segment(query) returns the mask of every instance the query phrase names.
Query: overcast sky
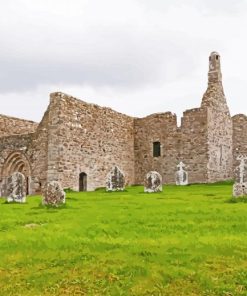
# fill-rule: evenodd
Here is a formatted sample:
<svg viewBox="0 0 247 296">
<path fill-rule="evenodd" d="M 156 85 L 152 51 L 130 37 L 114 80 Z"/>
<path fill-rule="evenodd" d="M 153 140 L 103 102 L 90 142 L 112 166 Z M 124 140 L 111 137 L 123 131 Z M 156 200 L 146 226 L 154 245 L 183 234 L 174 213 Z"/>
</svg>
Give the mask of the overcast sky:
<svg viewBox="0 0 247 296">
<path fill-rule="evenodd" d="M 0 113 L 33 120 L 40 121 L 49 103 L 49 93 L 57 91 L 64 92 L 88 102 L 110 107 L 120 112 L 135 116 L 144 116 L 150 113 L 172 111 L 180 117 L 183 111 L 199 106 L 207 85 L 208 59 L 210 52 L 216 51 L 220 52 L 224 87 L 231 114 L 247 113 L 247 0 L 34 0 L 0 0 Z"/>
</svg>

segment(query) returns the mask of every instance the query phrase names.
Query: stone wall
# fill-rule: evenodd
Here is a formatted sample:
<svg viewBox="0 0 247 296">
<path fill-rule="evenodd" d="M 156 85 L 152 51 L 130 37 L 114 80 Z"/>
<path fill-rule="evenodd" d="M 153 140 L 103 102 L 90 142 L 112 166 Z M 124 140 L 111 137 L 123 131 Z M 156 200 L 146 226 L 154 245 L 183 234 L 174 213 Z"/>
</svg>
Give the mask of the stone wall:
<svg viewBox="0 0 247 296">
<path fill-rule="evenodd" d="M 50 128 L 49 124 L 49 116 L 50 106 L 49 106 L 43 117 L 36 131 L 32 136 L 32 142 L 28 149 L 28 157 L 31 163 L 33 183 L 34 190 L 37 194 L 41 192 L 41 188 L 47 180 L 48 160 L 49 151 L 48 150 L 48 132 Z"/>
<path fill-rule="evenodd" d="M 216 52 L 212 52 L 209 58 L 208 87 L 203 97 L 201 107 L 207 109 L 208 116 L 207 121 L 207 127 L 208 163 L 207 167 L 208 173 L 208 182 L 213 182 L 230 179 L 232 178 L 232 134 L 233 132 L 232 121 L 222 85 L 222 77 L 220 63 L 220 55 Z"/>
<path fill-rule="evenodd" d="M 0 137 L 12 135 L 24 134 L 33 133 L 36 129 L 38 125 L 38 124 L 32 121 L 25 120 L 17 118 L 7 116 L 3 115 L 0 114 Z"/>
<path fill-rule="evenodd" d="M 176 115 L 169 112 L 165 113 L 160 113 L 151 115 L 144 118 L 134 119 L 135 137 L 134 141 L 135 145 L 135 184 L 143 184 L 146 174 L 150 171 L 156 171 L 160 173 L 162 177 L 163 183 L 172 183 L 176 180 L 174 176 L 177 162 L 177 120 Z M 161 154 L 158 158 L 153 156 L 153 142 L 160 142 L 161 146 Z"/>
<path fill-rule="evenodd" d="M 207 164 L 208 160 L 207 153 L 207 109 L 199 108 L 189 110 L 185 111 L 181 120 L 181 124 L 179 144 L 179 150 L 178 161 L 182 161 L 186 165 L 186 169 L 188 173 L 188 179 L 189 183 L 202 183 L 207 182 Z"/>
<path fill-rule="evenodd" d="M 233 170 L 234 178 L 237 180 L 239 176 L 238 173 L 236 176 L 237 171 L 237 167 L 238 167 L 240 163 L 237 159 L 238 156 L 243 155 L 247 155 L 247 116 L 243 114 L 239 114 L 232 117 L 233 127 Z"/>
<path fill-rule="evenodd" d="M 37 132 L 26 134 L 16 135 L 1 137 L 0 146 L 0 183 L 3 184 L 5 179 L 12 173 L 16 170 L 20 171 L 22 168 L 24 175 L 28 178 L 29 186 L 29 194 L 40 193 L 41 187 L 45 182 L 47 178 L 47 165 L 48 143 L 47 133 L 48 129 L 48 112 L 46 112 L 41 122 L 35 130 Z M 20 166 L 17 164 L 20 163 Z"/>
<path fill-rule="evenodd" d="M 143 177 L 148 171 L 157 170 L 162 176 L 165 183 L 174 183 L 174 176 L 176 169 L 176 165 L 181 161 L 185 163 L 189 178 L 189 183 L 214 182 L 232 178 L 232 122 L 223 89 L 222 84 L 222 77 L 220 65 L 220 55 L 216 52 L 212 52 L 209 59 L 208 86 L 202 100 L 201 107 L 185 111 L 182 118 L 180 128 L 177 127 L 176 120 L 176 116 L 168 112 L 162 114 L 152 115 L 142 119 L 135 119 L 135 174 L 137 183 L 142 183 Z M 152 152 L 152 143 L 159 140 L 162 152 L 160 157 L 153 157 Z"/>
<path fill-rule="evenodd" d="M 7 177 L 9 177 L 14 171 L 20 161 L 21 156 L 23 156 L 24 161 L 26 161 L 26 155 L 27 147 L 31 145 L 32 139 L 32 135 L 30 134 L 26 134 L 28 135 L 18 135 L 1 137 L 0 140 L 0 196 L 3 196 L 5 194 Z M 13 154 L 13 162 L 11 162 L 7 163 L 7 161 Z"/>
<path fill-rule="evenodd" d="M 113 166 L 118 166 L 125 174 L 125 178 L 128 184 L 143 184 L 145 175 L 150 171 L 157 171 L 161 174 L 164 183 L 175 183 L 176 166 L 181 161 L 185 164 L 188 175 L 189 183 L 213 182 L 232 178 L 233 174 L 232 168 L 240 164 L 235 160 L 238 154 L 247 154 L 247 117 L 243 115 L 236 115 L 231 119 L 222 85 L 222 76 L 220 66 L 220 55 L 214 51 L 209 58 L 208 86 L 202 100 L 201 107 L 185 111 L 182 118 L 180 127 L 178 127 L 176 115 L 170 112 L 153 114 L 144 118 L 133 118 L 106 108 L 84 102 L 59 92 L 51 94 L 50 103 L 46 112 L 40 124 L 28 121 L 0 115 L 0 180 L 6 177 L 7 173 L 14 169 L 20 169 L 30 177 L 30 188 L 33 194 L 40 192 L 41 186 L 47 181 L 59 181 L 64 188 L 72 188 L 79 191 L 79 175 L 83 174 L 87 179 L 83 186 L 87 183 L 87 191 L 106 185 L 106 176 Z M 153 155 L 153 142 L 160 142 L 161 154 L 157 157 Z M 8 167 L 7 172 L 5 168 L 6 162 Z"/>
<path fill-rule="evenodd" d="M 93 104 L 89 104 L 69 96 L 62 93 L 53 93 L 51 96 L 51 102 L 49 116 L 50 125 L 48 135 L 48 180 L 57 180 L 61 182 L 63 187 L 67 187 L 79 190 L 79 175 L 82 171 L 87 174 L 87 178 L 88 190 L 92 190 L 98 187 L 106 186 L 106 177 L 112 166 L 117 165 L 125 174 L 125 178 L 128 184 L 134 184 L 134 129 L 133 118 L 114 111 L 109 108 L 104 108 Z"/>
<path fill-rule="evenodd" d="M 208 182 L 213 182 L 225 180 L 232 179 L 232 164 L 233 159 L 232 152 L 232 121 L 229 113 L 221 112 L 220 110 L 210 109 L 208 111 L 208 153 L 209 157 L 207 169 L 208 169 Z"/>
</svg>

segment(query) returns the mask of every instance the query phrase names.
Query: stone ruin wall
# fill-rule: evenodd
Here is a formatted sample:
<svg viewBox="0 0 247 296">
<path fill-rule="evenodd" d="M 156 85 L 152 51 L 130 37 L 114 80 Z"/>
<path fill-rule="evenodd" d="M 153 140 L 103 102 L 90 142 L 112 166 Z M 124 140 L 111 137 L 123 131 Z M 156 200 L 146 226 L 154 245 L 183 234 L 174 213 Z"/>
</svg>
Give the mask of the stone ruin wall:
<svg viewBox="0 0 247 296">
<path fill-rule="evenodd" d="M 207 108 L 208 112 L 208 167 L 207 165 L 208 173 L 208 182 L 213 182 L 230 179 L 232 178 L 232 139 L 233 128 L 232 127 L 232 121 L 222 85 L 222 79 L 220 55 L 216 52 L 212 52 L 209 57 L 208 86 L 206 91 L 203 97 L 201 107 L 203 108 Z"/>
<path fill-rule="evenodd" d="M 139 183 L 142 179 L 142 175 L 148 171 L 153 170 L 157 170 L 162 175 L 164 183 L 174 183 L 174 175 L 177 163 L 181 161 L 185 164 L 188 172 L 190 183 L 213 182 L 232 178 L 232 122 L 223 89 L 220 61 L 220 55 L 216 52 L 211 52 L 209 59 L 208 84 L 207 89 L 203 97 L 201 107 L 185 111 L 181 123 L 181 127 L 177 128 L 176 121 L 176 117 L 170 114 L 171 119 L 165 119 L 160 115 L 152 115 L 145 118 L 136 120 L 135 144 L 136 158 L 135 164 L 136 168 L 136 178 Z M 160 140 L 162 147 L 162 155 L 159 157 L 152 157 L 152 142 Z"/>
<path fill-rule="evenodd" d="M 48 173 L 49 179 L 59 179 L 65 187 L 70 187 L 78 190 L 78 178 L 80 171 L 88 174 L 88 190 L 105 185 L 105 176 L 114 164 L 119 165 L 127 175 L 127 183 L 132 184 L 142 184 L 146 173 L 151 170 L 156 170 L 161 173 L 165 183 L 174 183 L 176 166 L 179 161 L 183 161 L 189 174 L 189 183 L 206 182 L 212 182 L 224 179 L 228 179 L 232 176 L 231 163 L 231 127 L 232 122 L 229 113 L 220 111 L 216 109 L 203 107 L 185 111 L 181 123 L 181 127 L 177 128 L 177 116 L 169 112 L 151 115 L 144 118 L 132 118 L 109 109 L 86 103 L 60 93 L 56 93 L 52 95 L 49 107 L 35 133 L 20 135 L 5 136 L 1 138 L 0 153 L 0 169 L 1 175 L 4 161 L 12 151 L 21 151 L 30 160 L 34 193 L 41 191 L 39 185 L 45 183 Z M 243 115 L 235 115 L 233 119 L 234 167 L 239 164 L 236 158 L 238 154 L 247 154 L 247 117 Z M 161 142 L 161 157 L 153 157 L 153 144 L 156 140 Z M 225 145 L 228 149 L 221 151 L 221 145 Z M 4 176 L 0 175 L 0 179 Z"/>
<path fill-rule="evenodd" d="M 176 166 L 181 160 L 186 166 L 186 170 L 189 176 L 189 183 L 200 183 L 213 182 L 232 179 L 232 122 L 225 98 L 221 83 L 215 83 L 209 85 L 203 97 L 202 103 L 202 107 L 185 111 L 181 120 L 181 127 L 177 127 L 177 121 L 176 116 L 169 112 L 151 115 L 141 119 L 135 119 L 135 182 L 142 185 L 145 174 L 149 171 L 154 170 L 159 172 L 162 176 L 164 183 L 175 183 L 175 178 Z M 153 157 L 153 142 L 157 141 L 161 143 L 161 157 Z"/>
<path fill-rule="evenodd" d="M 61 93 L 55 93 L 51 94 L 50 104 L 40 124 L 4 116 L 0 116 L 0 131 L 2 135 L 0 149 L 0 167 L 9 153 L 14 150 L 22 150 L 30 161 L 35 191 L 37 192 L 46 179 L 60 181 L 63 187 L 67 187 L 78 190 L 79 182 L 79 175 L 82 171 L 87 174 L 88 190 L 105 186 L 106 176 L 113 166 L 117 165 L 125 173 L 128 184 L 143 184 L 144 177 L 150 170 L 157 170 L 162 176 L 164 183 L 174 183 L 177 164 L 181 161 L 185 163 L 189 178 L 189 183 L 213 182 L 233 178 L 233 168 L 240 164 L 235 158 L 240 154 L 247 154 L 247 117 L 243 115 L 236 115 L 231 120 L 222 85 L 222 77 L 220 67 L 220 58 L 217 52 L 212 52 L 209 59 L 208 87 L 203 97 L 201 107 L 185 111 L 182 118 L 181 127 L 177 127 L 177 117 L 170 112 L 153 114 L 144 118 L 133 118 L 110 109 L 87 103 Z M 153 142 L 161 142 L 161 157 L 153 157 Z M 29 134 L 25 135 L 6 137 L 13 134 Z M 25 151 L 22 146 L 26 146 Z"/>
<path fill-rule="evenodd" d="M 3 169 L 3 165 L 8 156 L 13 152 L 18 151 L 25 154 L 26 148 L 30 146 L 32 142 L 32 136 L 31 134 L 27 134 L 25 135 L 16 135 L 1 137 L 0 140 L 0 179 L 4 174 Z"/>
<path fill-rule="evenodd" d="M 107 174 L 115 164 L 125 173 L 126 180 L 128 184 L 134 184 L 134 129 L 133 118 L 114 111 L 109 108 L 101 107 L 93 104 L 89 104 L 64 94 L 60 93 L 53 93 L 51 96 L 51 104 L 49 118 L 50 122 L 50 126 L 48 134 L 48 180 L 59 180 L 64 188 L 72 188 L 78 191 L 79 183 L 79 174 L 84 171 L 87 175 L 88 190 L 92 190 L 98 187 L 105 187 Z"/>
<path fill-rule="evenodd" d="M 223 88 L 221 81 L 217 81 L 219 82 L 209 83 L 208 87 L 203 97 L 202 102 L 202 108 L 207 108 L 207 112 L 208 116 L 207 121 L 207 127 L 208 131 L 207 134 L 208 142 L 207 140 L 208 152 L 208 163 L 207 167 L 208 173 L 208 182 L 214 182 L 231 179 L 232 177 L 232 144 L 232 140 L 233 130 L 232 121 L 224 93 Z"/>
<path fill-rule="evenodd" d="M 233 127 L 233 171 L 234 179 L 238 181 L 239 181 L 238 166 L 239 168 L 240 161 L 237 160 L 237 157 L 241 155 L 247 155 L 247 116 L 243 114 L 239 114 L 232 117 Z"/>
<path fill-rule="evenodd" d="M 25 135 L 16 135 L 1 137 L 0 140 L 0 195 L 1 197 L 4 193 L 6 188 L 6 178 L 10 176 L 7 174 L 5 166 L 5 162 L 10 155 L 14 152 L 20 152 L 23 154 L 25 153 L 25 149 L 31 144 L 31 134 L 27 134 Z"/>
<path fill-rule="evenodd" d="M 30 151 L 27 154 L 28 157 L 31 163 L 32 174 L 34 183 L 33 186 L 36 192 L 41 193 L 41 188 L 45 183 L 47 179 L 48 154 L 48 142 L 49 118 L 49 106 L 48 109 L 45 113 L 36 131 L 32 136 L 32 142 L 29 148 Z"/>
<path fill-rule="evenodd" d="M 207 155 L 207 109 L 195 108 L 184 112 L 181 122 L 181 127 L 177 128 L 177 119 L 176 115 L 169 112 L 151 115 L 141 119 L 135 119 L 135 182 L 141 185 L 147 172 L 154 170 L 160 173 L 164 183 L 175 183 L 175 175 L 178 163 L 182 160 L 185 164 L 189 175 L 189 183 L 207 182 L 207 164 L 208 160 Z M 161 157 L 153 157 L 153 142 L 161 142 Z"/>
<path fill-rule="evenodd" d="M 47 140 L 48 122 L 48 113 L 46 112 L 41 122 L 38 126 L 35 123 L 35 132 L 17 135 L 6 136 L 0 137 L 0 184 L 7 177 L 4 164 L 10 155 L 16 152 L 20 152 L 23 157 L 23 159 L 27 161 L 30 167 L 31 172 L 31 176 L 25 176 L 30 178 L 29 193 L 32 194 L 40 193 L 42 184 L 43 185 L 46 180 L 47 176 L 47 151 L 48 144 Z M 25 122 L 22 119 L 21 122 Z"/>
<path fill-rule="evenodd" d="M 188 179 L 189 183 L 203 183 L 207 182 L 207 164 L 208 160 L 207 155 L 207 109 L 199 108 L 195 108 L 190 110 L 185 111 L 181 120 L 181 126 L 179 132 L 180 135 L 179 140 L 179 149 L 177 162 L 182 161 L 186 166 L 185 170 L 188 172 Z"/>
<path fill-rule="evenodd" d="M 208 182 L 215 182 L 219 181 L 232 179 L 232 166 L 233 162 L 232 147 L 233 143 L 232 136 L 233 132 L 232 127 L 232 121 L 229 112 L 220 112 L 219 110 L 209 109 L 208 112 L 208 153 L 209 157 L 208 164 Z"/>
<path fill-rule="evenodd" d="M 38 125 L 38 123 L 35 123 L 35 122 L 17 118 L 7 116 L 3 115 L 0 114 L 0 137 L 6 136 L 13 135 L 27 134 L 35 132 L 36 129 Z"/>
<path fill-rule="evenodd" d="M 177 120 L 176 116 L 170 112 L 165 113 L 160 113 L 151 115 L 144 118 L 135 118 L 134 122 L 135 136 L 134 142 L 135 154 L 135 184 L 143 184 L 146 174 L 150 171 L 156 171 L 160 173 L 162 177 L 163 183 L 173 183 L 176 166 L 177 152 Z M 157 157 L 153 157 L 153 142 L 160 142 L 161 146 L 161 156 Z"/>
</svg>

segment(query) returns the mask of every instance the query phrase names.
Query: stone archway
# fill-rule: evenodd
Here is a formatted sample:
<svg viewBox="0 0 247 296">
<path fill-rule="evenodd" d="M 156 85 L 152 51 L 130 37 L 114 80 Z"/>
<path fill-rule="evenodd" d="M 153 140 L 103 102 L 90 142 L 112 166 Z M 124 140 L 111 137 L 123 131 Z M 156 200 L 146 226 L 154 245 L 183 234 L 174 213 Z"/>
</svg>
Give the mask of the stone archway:
<svg viewBox="0 0 247 296">
<path fill-rule="evenodd" d="M 15 151 L 15 152 L 10 153 L 6 159 L 5 159 L 2 170 L 2 185 L 4 189 L 6 181 L 9 176 L 10 176 L 15 172 L 19 172 L 23 174 L 26 178 L 27 189 L 26 187 L 26 189 L 27 195 L 32 193 L 31 182 L 31 167 L 28 159 L 23 153 L 19 151 Z"/>
</svg>

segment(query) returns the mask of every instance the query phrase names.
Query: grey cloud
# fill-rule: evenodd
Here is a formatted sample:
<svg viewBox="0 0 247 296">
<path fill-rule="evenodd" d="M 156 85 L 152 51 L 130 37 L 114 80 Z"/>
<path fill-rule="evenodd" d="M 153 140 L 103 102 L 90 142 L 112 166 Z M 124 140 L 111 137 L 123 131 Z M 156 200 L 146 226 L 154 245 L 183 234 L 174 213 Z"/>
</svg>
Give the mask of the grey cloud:
<svg viewBox="0 0 247 296">
<path fill-rule="evenodd" d="M 247 8 L 247 4 L 246 0 L 196 0 L 192 0 L 192 1 L 196 8 L 202 12 L 203 13 L 210 15 L 219 15 L 226 14 L 229 16 L 234 16 L 234 14 L 238 14 L 244 12 L 244 8 L 245 10 Z"/>
<path fill-rule="evenodd" d="M 115 0 L 105 1 L 102 7 L 102 0 L 83 1 L 73 0 L 70 5 L 65 0 L 43 1 L 38 1 L 34 4 L 29 0 L 13 0 L 5 3 L 5 9 L 0 16 L 0 38 L 4 41 L 0 49 L 0 92 L 21 91 L 33 89 L 42 84 L 73 84 L 99 86 L 109 86 L 113 88 L 141 88 L 147 85 L 155 85 L 181 77 L 187 74 L 188 69 L 192 73 L 197 66 L 193 53 L 190 49 L 197 43 L 202 47 L 207 43 L 207 39 L 198 38 L 195 42 L 186 34 L 174 30 L 181 20 L 166 18 L 166 6 L 162 11 L 162 16 L 149 15 L 149 11 L 143 10 L 143 4 L 148 4 L 150 9 L 159 5 L 165 5 L 171 8 L 175 3 L 180 4 L 181 0 L 152 2 L 135 0 L 126 0 L 125 6 L 121 0 L 119 9 Z M 5 15 L 9 13 L 13 17 L 9 19 Z M 15 7 L 13 3 L 20 4 Z M 124 17 L 121 12 L 123 8 Z M 99 10 L 98 5 L 103 10 Z"/>
<path fill-rule="evenodd" d="M 180 0 L 70 0 L 10 0 L 0 2 L 0 110 L 9 114 L 16 112 L 21 116 L 32 110 L 44 110 L 48 101 L 48 93 L 58 89 L 87 100 L 95 102 L 131 114 L 138 114 L 141 104 L 145 115 L 150 112 L 171 110 L 181 112 L 200 103 L 201 94 L 205 89 L 207 81 L 208 57 L 211 50 L 219 51 L 222 58 L 223 76 L 227 86 L 226 90 L 231 88 L 232 105 L 243 109 L 243 90 L 246 84 L 245 73 L 247 66 L 245 55 L 247 48 L 245 39 L 247 23 L 246 13 L 247 9 L 246 0 L 190 0 L 186 1 Z M 243 79 L 242 88 L 235 82 Z M 232 80 L 232 76 L 236 75 L 236 80 Z M 236 98 L 240 98 L 238 104 Z"/>
<path fill-rule="evenodd" d="M 34 88 L 41 84 L 54 84 L 58 83 L 79 84 L 86 84 L 90 85 L 134 88 L 166 81 L 186 74 L 186 68 L 190 65 L 190 72 L 196 65 L 190 57 L 190 53 L 186 54 L 183 48 L 187 40 L 180 34 L 169 33 L 164 34 L 155 32 L 147 33 L 138 31 L 133 28 L 127 29 L 106 27 L 89 32 L 85 36 L 77 37 L 77 41 L 72 39 L 72 46 L 68 38 L 64 46 L 59 46 L 62 41 L 54 36 L 53 42 L 49 44 L 45 44 L 45 51 L 43 48 L 37 49 L 37 44 L 32 50 L 32 42 L 28 46 L 29 56 L 22 55 L 18 48 L 8 55 L 1 54 L 4 48 L 0 49 L 0 65 L 1 69 L 0 76 L 0 92 L 19 91 L 24 91 L 28 89 Z"/>
</svg>

